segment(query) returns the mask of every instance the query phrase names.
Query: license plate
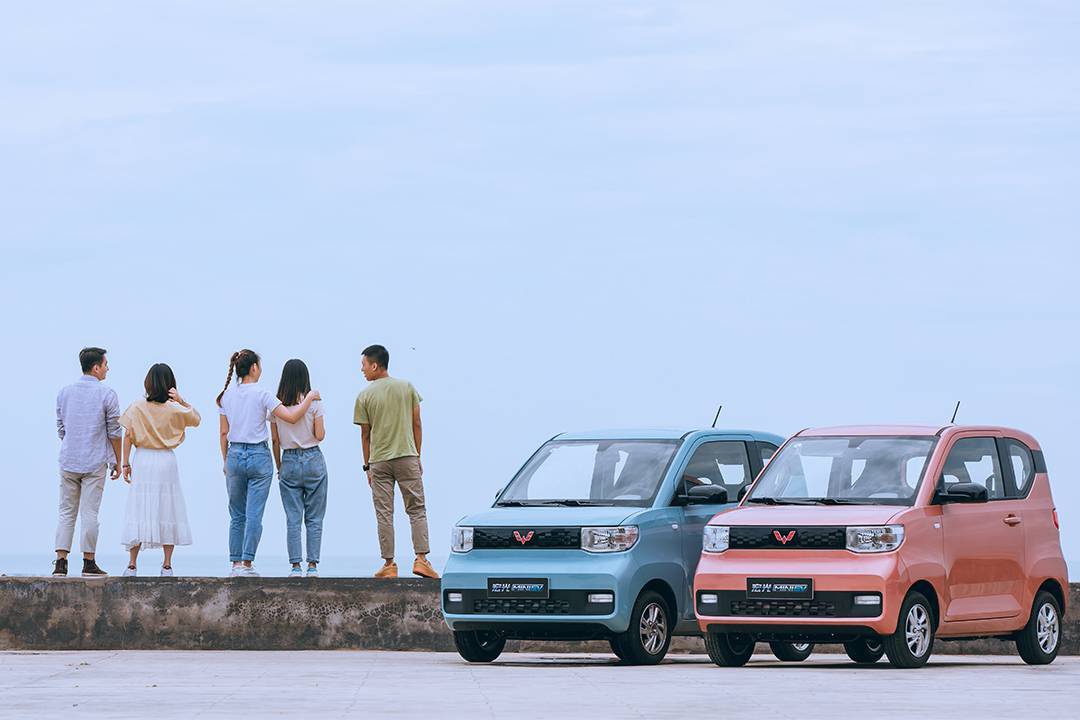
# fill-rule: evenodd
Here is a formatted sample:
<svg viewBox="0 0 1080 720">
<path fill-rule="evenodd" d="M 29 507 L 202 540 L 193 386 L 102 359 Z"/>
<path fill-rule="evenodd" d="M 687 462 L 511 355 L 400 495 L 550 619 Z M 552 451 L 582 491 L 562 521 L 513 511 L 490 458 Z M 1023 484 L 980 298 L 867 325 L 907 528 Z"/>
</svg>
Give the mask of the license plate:
<svg viewBox="0 0 1080 720">
<path fill-rule="evenodd" d="M 488 598 L 523 599 L 547 599 L 549 595 L 549 584 L 547 578 L 488 578 Z"/>
<path fill-rule="evenodd" d="M 747 599 L 813 599 L 813 579 L 789 578 L 747 578 Z"/>
</svg>

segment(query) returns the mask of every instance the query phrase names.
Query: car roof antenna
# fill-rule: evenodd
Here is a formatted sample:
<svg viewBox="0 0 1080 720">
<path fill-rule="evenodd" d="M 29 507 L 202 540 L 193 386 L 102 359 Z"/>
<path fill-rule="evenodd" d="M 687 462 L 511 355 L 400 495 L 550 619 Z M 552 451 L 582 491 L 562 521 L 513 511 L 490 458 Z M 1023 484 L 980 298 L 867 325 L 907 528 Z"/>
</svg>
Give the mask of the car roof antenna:
<svg viewBox="0 0 1080 720">
<path fill-rule="evenodd" d="M 722 403 L 718 408 L 715 416 L 711 426 L 713 428 L 715 428 L 720 414 L 722 410 Z"/>
<path fill-rule="evenodd" d="M 960 401 L 957 401 L 952 417 L 949 424 L 951 425 L 955 424 L 956 417 L 960 406 Z"/>
</svg>

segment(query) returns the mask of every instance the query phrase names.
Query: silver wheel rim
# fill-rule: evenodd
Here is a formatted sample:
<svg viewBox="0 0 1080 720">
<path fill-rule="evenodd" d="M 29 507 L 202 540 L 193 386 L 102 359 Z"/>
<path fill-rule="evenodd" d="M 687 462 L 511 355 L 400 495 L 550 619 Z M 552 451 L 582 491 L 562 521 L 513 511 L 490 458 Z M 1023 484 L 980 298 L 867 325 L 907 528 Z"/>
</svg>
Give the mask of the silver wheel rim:
<svg viewBox="0 0 1080 720">
<path fill-rule="evenodd" d="M 647 653 L 654 655 L 661 651 L 667 639 L 667 625 L 663 609 L 656 602 L 648 604 L 642 612 L 639 628 L 640 640 L 643 647 Z"/>
<path fill-rule="evenodd" d="M 915 604 L 910 608 L 906 618 L 905 629 L 906 643 L 910 653 L 917 658 L 921 658 L 928 650 L 930 639 L 929 615 L 925 607 L 920 604 Z"/>
<path fill-rule="evenodd" d="M 1037 640 L 1042 651 L 1047 654 L 1052 653 L 1056 648 L 1059 640 L 1060 632 L 1058 615 L 1052 605 L 1045 603 L 1040 609 L 1037 618 Z"/>
<path fill-rule="evenodd" d="M 794 651 L 801 654 L 809 651 L 811 647 L 811 643 L 792 643 L 791 646 Z"/>
</svg>

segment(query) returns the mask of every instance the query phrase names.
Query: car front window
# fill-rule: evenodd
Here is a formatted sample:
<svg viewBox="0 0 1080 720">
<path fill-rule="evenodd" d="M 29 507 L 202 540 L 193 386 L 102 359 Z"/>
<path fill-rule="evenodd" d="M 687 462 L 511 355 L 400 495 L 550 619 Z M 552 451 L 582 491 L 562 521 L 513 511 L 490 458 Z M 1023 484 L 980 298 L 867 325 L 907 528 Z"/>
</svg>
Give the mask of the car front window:
<svg viewBox="0 0 1080 720">
<path fill-rule="evenodd" d="M 847 436 L 796 438 L 787 444 L 767 466 L 747 498 L 747 502 L 766 504 L 867 504 L 912 505 L 935 439 L 918 437 Z"/>
<path fill-rule="evenodd" d="M 647 507 L 655 497 L 666 469 L 678 446 L 678 441 L 650 440 L 611 440 L 565 441 L 555 440 L 544 445 L 522 469 L 500 496 L 497 505 L 623 505 Z"/>
</svg>

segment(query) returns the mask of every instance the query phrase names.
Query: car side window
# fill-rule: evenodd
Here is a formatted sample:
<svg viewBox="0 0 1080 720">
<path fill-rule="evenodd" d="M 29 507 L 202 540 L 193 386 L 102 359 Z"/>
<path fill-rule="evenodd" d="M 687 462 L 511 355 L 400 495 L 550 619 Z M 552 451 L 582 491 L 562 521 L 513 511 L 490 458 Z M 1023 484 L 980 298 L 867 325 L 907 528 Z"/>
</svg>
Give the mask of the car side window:
<svg viewBox="0 0 1080 720">
<path fill-rule="evenodd" d="M 1004 444 L 1006 449 L 1008 461 L 1011 466 L 1015 483 L 1015 493 L 1010 493 L 1011 497 L 1023 497 L 1027 494 L 1035 474 L 1034 462 L 1031 450 L 1023 443 L 1014 439 L 1005 439 Z"/>
<path fill-rule="evenodd" d="M 989 500 L 1006 498 L 1005 487 L 999 463 L 996 441 L 992 438 L 963 438 L 955 442 L 946 460 L 942 480 L 945 489 L 956 483 L 973 483 L 986 487 Z"/>
<path fill-rule="evenodd" d="M 762 466 L 765 467 L 778 449 L 778 447 L 769 443 L 758 441 L 757 444 L 760 454 Z"/>
<path fill-rule="evenodd" d="M 703 485 L 720 485 L 727 489 L 729 498 L 735 498 L 739 489 L 752 479 L 745 442 L 737 441 L 718 441 L 704 443 L 695 450 L 683 471 L 682 490 L 684 494 L 692 487 Z"/>
</svg>

